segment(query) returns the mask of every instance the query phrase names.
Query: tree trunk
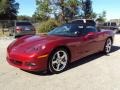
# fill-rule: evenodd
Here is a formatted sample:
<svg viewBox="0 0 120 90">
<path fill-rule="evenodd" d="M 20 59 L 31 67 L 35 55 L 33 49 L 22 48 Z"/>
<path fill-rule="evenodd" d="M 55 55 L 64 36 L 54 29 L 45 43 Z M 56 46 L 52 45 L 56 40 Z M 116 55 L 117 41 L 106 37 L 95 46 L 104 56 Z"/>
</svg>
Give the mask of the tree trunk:
<svg viewBox="0 0 120 90">
<path fill-rule="evenodd" d="M 64 5 L 64 0 L 60 0 L 60 5 L 62 12 L 61 16 L 62 14 L 62 22 L 65 22 L 65 17 L 64 8 L 63 3 Z"/>
</svg>

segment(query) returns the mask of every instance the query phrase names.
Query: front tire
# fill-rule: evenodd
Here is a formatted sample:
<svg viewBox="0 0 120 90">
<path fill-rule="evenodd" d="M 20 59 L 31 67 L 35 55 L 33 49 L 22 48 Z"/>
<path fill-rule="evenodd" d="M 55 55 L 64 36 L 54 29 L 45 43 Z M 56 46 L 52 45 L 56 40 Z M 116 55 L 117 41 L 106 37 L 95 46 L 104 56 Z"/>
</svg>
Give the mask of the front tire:
<svg viewBox="0 0 120 90">
<path fill-rule="evenodd" d="M 60 49 L 56 49 L 50 56 L 48 66 L 48 71 L 53 74 L 55 74 L 59 73 L 63 71 L 67 68 L 68 63 L 69 55 L 66 49 L 62 48 L 58 48 Z"/>
<path fill-rule="evenodd" d="M 111 51 L 112 46 L 112 42 L 111 38 L 108 38 L 105 43 L 104 50 L 102 51 L 106 54 L 109 54 Z"/>
</svg>

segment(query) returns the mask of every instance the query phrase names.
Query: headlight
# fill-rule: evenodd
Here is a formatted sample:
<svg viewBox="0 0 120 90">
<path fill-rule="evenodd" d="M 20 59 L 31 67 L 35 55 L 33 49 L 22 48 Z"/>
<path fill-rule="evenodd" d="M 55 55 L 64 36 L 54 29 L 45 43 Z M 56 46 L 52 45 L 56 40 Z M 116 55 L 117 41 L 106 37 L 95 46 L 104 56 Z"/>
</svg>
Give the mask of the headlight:
<svg viewBox="0 0 120 90">
<path fill-rule="evenodd" d="M 30 49 L 34 51 L 44 50 L 46 48 L 45 45 L 40 46 L 42 45 L 37 45 L 39 46 L 35 46 Z"/>
<path fill-rule="evenodd" d="M 33 54 L 39 52 L 40 50 L 44 50 L 46 48 L 45 45 L 39 45 L 35 46 L 32 47 L 28 48 L 27 47 L 26 53 L 29 54 Z"/>
</svg>

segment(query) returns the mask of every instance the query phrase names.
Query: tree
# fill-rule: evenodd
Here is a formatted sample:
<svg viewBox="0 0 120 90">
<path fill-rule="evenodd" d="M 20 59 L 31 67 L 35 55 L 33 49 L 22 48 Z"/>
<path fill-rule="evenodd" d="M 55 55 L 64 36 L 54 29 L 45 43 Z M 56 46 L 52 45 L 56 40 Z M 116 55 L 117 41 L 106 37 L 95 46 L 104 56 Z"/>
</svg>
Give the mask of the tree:
<svg viewBox="0 0 120 90">
<path fill-rule="evenodd" d="M 68 21 L 69 20 L 73 19 L 77 17 L 78 18 L 94 19 L 96 19 L 98 15 L 97 14 L 93 12 L 92 5 L 92 1 L 90 0 L 36 0 L 37 9 L 34 15 L 36 18 L 42 21 L 46 20 L 54 16 L 54 18 L 58 20 L 63 23 Z M 99 15 L 100 18 L 104 16 Z"/>
<path fill-rule="evenodd" d="M 31 15 L 33 16 L 21 15 L 17 16 L 17 20 L 22 21 L 29 21 L 33 23 L 39 22 L 38 21 L 35 14 Z"/>
<path fill-rule="evenodd" d="M 38 22 L 40 20 L 37 20 L 37 17 L 35 12 L 32 16 L 31 22 L 32 21 L 34 23 Z"/>
<path fill-rule="evenodd" d="M 58 20 L 59 20 L 64 23 L 65 21 L 66 23 L 69 19 L 73 19 L 78 13 L 79 15 L 79 11 L 78 10 L 80 6 L 81 8 L 82 2 L 81 0 L 36 0 L 37 9 L 35 13 L 37 14 L 35 15 L 38 19 L 42 21 L 46 20 L 52 16 L 53 16 Z"/>
<path fill-rule="evenodd" d="M 41 20 L 42 21 L 47 20 L 49 17 L 50 12 L 51 14 L 51 10 L 49 6 L 50 4 L 49 5 L 49 0 L 36 0 L 37 9 L 35 13 L 37 17 L 37 19 Z"/>
<path fill-rule="evenodd" d="M 17 19 L 17 15 L 19 7 L 19 3 L 18 3 L 14 0 L 0 0 L 0 20 L 4 20 L 2 21 L 0 21 L 0 25 L 2 26 L 2 31 L 4 35 L 4 28 L 8 22 L 9 21 L 4 21 L 6 20 L 16 20 Z"/>
<path fill-rule="evenodd" d="M 94 12 L 92 13 L 91 14 L 90 19 L 96 19 L 97 18 L 97 14 Z"/>
<path fill-rule="evenodd" d="M 19 7 L 19 3 L 18 3 L 14 0 L 0 0 L 0 20 L 13 20 L 17 18 L 17 15 Z"/>
<path fill-rule="evenodd" d="M 31 21 L 32 17 L 24 15 L 19 15 L 21 16 L 17 16 L 17 20 L 26 21 Z"/>
<path fill-rule="evenodd" d="M 60 21 L 64 22 L 68 20 L 66 19 L 73 19 L 73 16 L 74 18 L 77 13 L 78 15 L 78 7 L 82 6 L 81 5 L 81 0 L 50 0 L 52 8 L 53 7 L 55 7 L 51 10 L 55 13 L 53 13 L 55 17 L 59 18 L 58 17 L 60 18 Z"/>
<path fill-rule="evenodd" d="M 71 19 L 73 19 L 75 16 L 76 15 L 78 14 L 78 7 L 82 6 L 81 5 L 81 2 L 78 0 L 68 0 L 67 3 L 67 7 L 65 8 L 69 7 L 68 10 L 65 10 L 66 15 L 65 16 Z"/>
<path fill-rule="evenodd" d="M 101 23 L 106 21 L 106 11 L 103 11 L 102 14 L 99 14 L 97 19 L 96 20 L 96 21 L 101 22 Z"/>
<path fill-rule="evenodd" d="M 87 19 L 92 17 L 93 12 L 92 7 L 92 1 L 90 0 L 86 0 L 82 2 L 83 4 L 84 17 L 85 18 Z"/>
</svg>

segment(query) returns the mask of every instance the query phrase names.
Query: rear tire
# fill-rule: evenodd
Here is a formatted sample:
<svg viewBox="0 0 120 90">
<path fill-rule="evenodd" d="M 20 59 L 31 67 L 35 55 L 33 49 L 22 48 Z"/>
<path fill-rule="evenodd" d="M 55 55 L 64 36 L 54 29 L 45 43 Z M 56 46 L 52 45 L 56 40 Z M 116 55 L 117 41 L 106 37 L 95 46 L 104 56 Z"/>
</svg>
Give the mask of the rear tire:
<svg viewBox="0 0 120 90">
<path fill-rule="evenodd" d="M 105 43 L 103 53 L 108 54 L 111 52 L 112 45 L 112 41 L 111 38 L 108 38 Z"/>
<path fill-rule="evenodd" d="M 50 56 L 48 64 L 48 72 L 53 73 L 51 74 L 56 74 L 61 72 L 65 70 L 66 69 L 68 65 L 69 55 L 66 49 L 62 48 L 58 48 L 60 49 L 56 49 Z"/>
</svg>

